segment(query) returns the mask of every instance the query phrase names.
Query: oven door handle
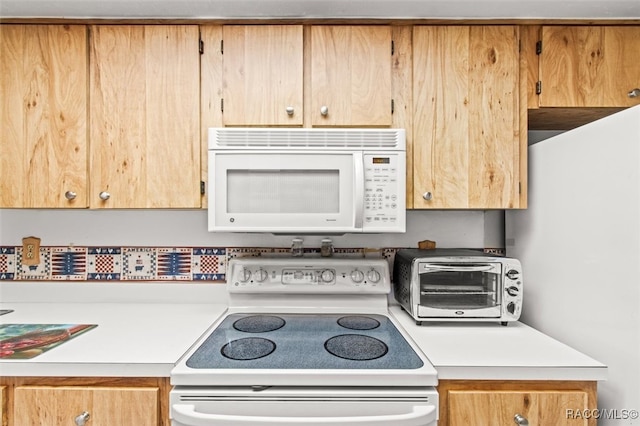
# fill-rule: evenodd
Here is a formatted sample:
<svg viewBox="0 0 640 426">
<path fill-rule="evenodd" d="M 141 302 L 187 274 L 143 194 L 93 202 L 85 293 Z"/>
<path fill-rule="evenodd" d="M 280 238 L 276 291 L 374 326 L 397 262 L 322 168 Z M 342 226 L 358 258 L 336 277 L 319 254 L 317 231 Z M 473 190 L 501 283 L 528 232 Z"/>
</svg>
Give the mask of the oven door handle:
<svg viewBox="0 0 640 426">
<path fill-rule="evenodd" d="M 493 265 L 458 265 L 454 266 L 440 265 L 425 265 L 420 272 L 424 272 L 429 273 L 435 271 L 454 271 L 487 272 L 496 270 L 496 267 Z"/>
<path fill-rule="evenodd" d="M 371 426 L 416 426 L 430 424 L 437 420 L 436 406 L 413 406 L 411 412 L 400 414 L 372 416 L 313 417 L 294 417 L 260 416 L 229 415 L 201 413 L 197 412 L 193 404 L 173 404 L 172 409 L 172 419 L 185 426 L 253 426 L 265 424 L 296 426 L 310 426 L 343 425 L 355 424 Z"/>
</svg>

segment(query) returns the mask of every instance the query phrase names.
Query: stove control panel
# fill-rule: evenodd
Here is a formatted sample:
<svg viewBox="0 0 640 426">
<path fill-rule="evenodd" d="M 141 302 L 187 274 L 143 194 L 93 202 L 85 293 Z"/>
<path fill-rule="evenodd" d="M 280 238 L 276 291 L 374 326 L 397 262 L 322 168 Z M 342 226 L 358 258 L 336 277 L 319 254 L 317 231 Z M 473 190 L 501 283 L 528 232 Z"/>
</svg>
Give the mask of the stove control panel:
<svg viewBox="0 0 640 426">
<path fill-rule="evenodd" d="M 384 259 L 286 258 L 237 258 L 230 261 L 227 270 L 227 285 L 229 293 L 369 293 L 373 294 L 388 293 L 390 289 L 389 263 Z"/>
</svg>

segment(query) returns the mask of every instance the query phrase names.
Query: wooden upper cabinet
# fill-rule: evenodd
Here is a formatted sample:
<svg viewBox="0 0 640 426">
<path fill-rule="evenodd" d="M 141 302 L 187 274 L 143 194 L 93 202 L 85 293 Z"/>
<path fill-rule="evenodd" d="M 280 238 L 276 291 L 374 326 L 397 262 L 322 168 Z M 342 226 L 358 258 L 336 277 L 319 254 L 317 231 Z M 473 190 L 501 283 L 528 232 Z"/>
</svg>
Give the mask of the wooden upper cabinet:
<svg viewBox="0 0 640 426">
<path fill-rule="evenodd" d="M 14 416 L 13 425 L 18 426 L 64 425 L 80 424 L 74 420 L 85 411 L 90 417 L 86 424 L 94 426 L 111 426 L 115 425 L 128 426 L 159 426 L 159 388 L 139 388 L 79 387 L 20 386 L 15 388 L 14 395 Z"/>
<path fill-rule="evenodd" d="M 387 26 L 319 26 L 311 26 L 310 45 L 311 66 L 310 75 L 311 97 L 309 114 L 312 126 L 391 126 L 392 120 L 391 73 L 392 63 L 392 46 L 391 28 Z"/>
<path fill-rule="evenodd" d="M 223 27 L 223 117 L 224 125 L 303 126 L 303 29 L 301 25 L 232 25 Z"/>
<path fill-rule="evenodd" d="M 541 30 L 541 52 L 539 60 L 539 78 L 541 90 L 538 101 L 540 107 L 626 107 L 640 104 L 640 61 L 637 56 L 640 51 L 640 26 L 544 26 Z M 630 97 L 629 93 L 634 89 L 638 89 L 637 97 Z"/>
<path fill-rule="evenodd" d="M 415 26 L 413 36 L 413 74 L 414 132 L 413 136 L 414 208 L 520 208 L 520 175 L 527 172 L 520 167 L 521 144 L 520 135 L 519 72 L 519 32 L 516 26 Z"/>
<path fill-rule="evenodd" d="M 93 208 L 200 208 L 200 163 L 199 94 L 200 74 L 199 30 L 197 25 L 99 25 L 90 27 L 90 139 L 91 151 L 89 204 Z"/>
<path fill-rule="evenodd" d="M 81 25 L 0 25 L 0 207 L 50 208 L 87 206 L 87 59 L 86 55 L 87 43 L 86 27 Z"/>
</svg>

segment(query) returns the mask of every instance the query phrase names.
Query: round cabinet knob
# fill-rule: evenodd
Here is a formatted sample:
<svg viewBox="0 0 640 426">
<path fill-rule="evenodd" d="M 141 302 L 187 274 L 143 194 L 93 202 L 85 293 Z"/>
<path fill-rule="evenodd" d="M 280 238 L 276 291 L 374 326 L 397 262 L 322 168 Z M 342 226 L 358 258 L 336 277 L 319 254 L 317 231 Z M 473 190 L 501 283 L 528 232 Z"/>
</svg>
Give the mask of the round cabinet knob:
<svg viewBox="0 0 640 426">
<path fill-rule="evenodd" d="M 321 272 L 320 278 L 323 282 L 328 283 L 333 281 L 335 277 L 334 271 L 327 269 Z"/>
<path fill-rule="evenodd" d="M 251 278 L 251 271 L 244 267 L 240 273 L 240 277 L 239 277 L 241 282 L 248 282 Z"/>
<path fill-rule="evenodd" d="M 77 197 L 77 193 L 72 191 L 66 191 L 65 194 L 65 198 L 68 200 L 73 200 Z"/>
<path fill-rule="evenodd" d="M 424 193 L 423 194 L 423 199 L 427 201 L 433 200 L 432 199 L 433 196 L 432 193 L 428 191 Z"/>
<path fill-rule="evenodd" d="M 100 199 L 105 201 L 109 199 L 110 197 L 110 193 L 105 191 L 103 191 L 99 193 L 99 197 Z"/>
<path fill-rule="evenodd" d="M 364 273 L 361 271 L 356 269 L 351 272 L 350 276 L 353 282 L 359 283 L 363 281 L 364 279 Z"/>
<path fill-rule="evenodd" d="M 294 112 L 294 107 L 290 106 L 288 106 L 287 105 L 286 110 L 287 115 L 292 116 L 293 116 Z"/>
<path fill-rule="evenodd" d="M 327 116 L 328 114 L 328 107 L 326 105 L 322 105 L 320 109 L 320 112 L 322 116 Z"/>
<path fill-rule="evenodd" d="M 375 283 L 379 282 L 381 278 L 381 274 L 377 271 L 375 269 L 371 269 L 373 270 L 368 271 L 367 276 L 368 280 L 371 282 Z"/>
<path fill-rule="evenodd" d="M 84 426 L 89 419 L 90 421 L 90 415 L 86 410 L 79 415 L 75 417 L 75 424 L 78 426 Z"/>
<path fill-rule="evenodd" d="M 267 279 L 268 275 L 267 271 L 261 268 L 256 272 L 255 277 L 256 281 L 260 282 L 264 282 Z"/>
<path fill-rule="evenodd" d="M 523 416 L 519 414 L 517 414 L 514 416 L 514 420 L 515 424 L 522 426 L 528 426 L 529 424 L 528 420 Z"/>
<path fill-rule="evenodd" d="M 628 92 L 628 96 L 631 98 L 635 98 L 640 97 L 640 88 L 635 88 Z"/>
</svg>

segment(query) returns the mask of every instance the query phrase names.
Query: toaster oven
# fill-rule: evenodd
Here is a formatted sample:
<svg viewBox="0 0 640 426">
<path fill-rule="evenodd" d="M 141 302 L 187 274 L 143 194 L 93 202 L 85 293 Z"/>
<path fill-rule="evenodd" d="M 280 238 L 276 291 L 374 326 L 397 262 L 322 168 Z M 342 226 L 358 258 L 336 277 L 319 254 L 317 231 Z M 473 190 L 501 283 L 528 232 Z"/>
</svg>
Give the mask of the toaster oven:
<svg viewBox="0 0 640 426">
<path fill-rule="evenodd" d="M 505 325 L 512 321 L 517 321 L 521 314 L 523 295 L 523 284 L 521 264 L 517 259 L 497 256 L 477 250 L 463 249 L 435 249 L 431 250 L 409 249 L 401 249 L 395 255 L 393 275 L 394 295 L 396 300 L 416 321 L 420 325 L 424 321 L 495 321 Z"/>
</svg>

